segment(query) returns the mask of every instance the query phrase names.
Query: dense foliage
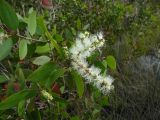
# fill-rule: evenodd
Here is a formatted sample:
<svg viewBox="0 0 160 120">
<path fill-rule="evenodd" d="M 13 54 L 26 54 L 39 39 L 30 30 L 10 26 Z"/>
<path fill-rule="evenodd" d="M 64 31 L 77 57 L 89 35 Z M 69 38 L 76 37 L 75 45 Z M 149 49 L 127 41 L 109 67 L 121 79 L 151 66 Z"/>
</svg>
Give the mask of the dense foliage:
<svg viewBox="0 0 160 120">
<path fill-rule="evenodd" d="M 19 119 L 32 120 L 48 120 L 52 119 L 59 120 L 104 120 L 108 119 L 119 120 L 131 119 L 135 120 L 150 119 L 157 120 L 160 116 L 160 66 L 160 33 L 160 2 L 157 0 L 55 0 L 51 1 L 47 0 L 0 0 L 0 119 L 5 120 Z M 102 31 L 105 41 L 104 45 L 101 50 L 95 50 L 91 55 L 86 58 L 89 65 L 93 65 L 101 70 L 101 74 L 106 75 L 111 75 L 115 79 L 114 84 L 114 89 L 107 95 L 102 94 L 98 89 L 91 84 L 85 83 L 85 78 L 79 74 L 73 68 L 71 64 L 72 60 L 68 51 L 74 44 L 79 33 L 89 31 L 91 35 Z"/>
</svg>

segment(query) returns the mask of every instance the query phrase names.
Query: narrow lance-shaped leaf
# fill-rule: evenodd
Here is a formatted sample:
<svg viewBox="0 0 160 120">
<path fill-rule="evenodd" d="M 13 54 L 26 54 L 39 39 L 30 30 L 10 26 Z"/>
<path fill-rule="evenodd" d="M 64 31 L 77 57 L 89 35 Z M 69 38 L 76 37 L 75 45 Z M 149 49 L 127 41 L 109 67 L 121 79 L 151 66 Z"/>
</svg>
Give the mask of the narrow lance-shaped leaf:
<svg viewBox="0 0 160 120">
<path fill-rule="evenodd" d="M 78 94 L 80 98 L 83 96 L 84 90 L 84 83 L 82 78 L 77 72 L 73 71 L 72 70 L 72 75 L 75 80 L 76 85 Z"/>
<path fill-rule="evenodd" d="M 0 0 L 0 19 L 2 22 L 3 23 L 8 27 L 13 30 L 16 30 L 18 28 L 19 22 L 16 14 L 9 4 L 4 0 Z"/>
<path fill-rule="evenodd" d="M 25 100 L 23 100 L 19 102 L 18 107 L 18 115 L 22 117 L 25 113 Z"/>
<path fill-rule="evenodd" d="M 34 82 L 41 82 L 46 81 L 52 72 L 53 71 L 56 69 L 57 65 L 51 62 L 50 62 L 48 63 L 47 63 L 41 66 L 30 75 L 29 74 L 28 80 L 30 80 Z"/>
<path fill-rule="evenodd" d="M 64 72 L 65 74 L 65 70 L 57 67 L 54 71 L 52 71 L 48 79 L 45 83 L 42 82 L 43 85 L 44 83 L 46 87 L 51 87 L 55 81 L 56 80 L 60 77 L 63 76 Z"/>
<path fill-rule="evenodd" d="M 4 59 L 4 58 L 8 56 L 11 51 L 12 45 L 13 43 L 11 39 L 6 39 L 8 40 L 4 40 L 2 43 L 1 45 L 0 43 L 0 61 Z"/>
<path fill-rule="evenodd" d="M 34 119 L 38 120 L 42 120 L 40 113 L 38 109 L 36 109 L 32 111 L 27 111 L 26 114 L 25 118 L 26 116 L 26 120 L 36 120 Z"/>
<path fill-rule="evenodd" d="M 39 25 L 41 28 L 42 30 L 43 28 L 43 32 L 44 31 L 47 38 L 49 38 L 47 39 L 51 41 L 51 43 L 55 49 L 56 49 L 58 53 L 61 57 L 64 56 L 63 50 L 61 49 L 57 43 L 53 38 L 52 36 L 47 29 L 47 28 L 44 21 L 43 17 L 39 17 L 38 21 L 39 19 Z"/>
<path fill-rule="evenodd" d="M 26 100 L 30 98 L 35 96 L 37 92 L 35 91 L 37 90 L 23 90 L 10 96 L 0 103 L 0 110 L 10 109 L 11 108 L 16 106 L 16 104 L 17 106 L 19 102 L 23 100 Z"/>
</svg>

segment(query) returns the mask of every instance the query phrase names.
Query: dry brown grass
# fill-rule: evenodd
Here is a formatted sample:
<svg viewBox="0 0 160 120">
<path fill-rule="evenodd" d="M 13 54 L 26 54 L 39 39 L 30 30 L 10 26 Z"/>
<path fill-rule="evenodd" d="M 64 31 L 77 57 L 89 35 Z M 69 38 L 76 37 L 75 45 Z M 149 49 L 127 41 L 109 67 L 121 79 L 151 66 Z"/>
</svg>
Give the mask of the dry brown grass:
<svg viewBox="0 0 160 120">
<path fill-rule="evenodd" d="M 160 118 L 160 79 L 156 76 L 160 73 L 154 73 L 156 72 L 152 71 L 154 69 L 150 66 L 149 68 L 144 69 L 144 66 L 136 61 L 131 63 L 132 65 L 121 66 L 121 71 L 119 74 L 119 78 L 120 78 L 117 82 L 115 86 L 115 90 L 113 94 L 113 95 L 110 96 L 110 102 L 109 106 L 106 106 L 104 111 L 103 112 L 104 117 L 101 119 L 116 120 L 159 120 Z M 146 62 L 145 60 L 142 62 Z M 154 63 L 154 61 L 151 62 Z"/>
</svg>

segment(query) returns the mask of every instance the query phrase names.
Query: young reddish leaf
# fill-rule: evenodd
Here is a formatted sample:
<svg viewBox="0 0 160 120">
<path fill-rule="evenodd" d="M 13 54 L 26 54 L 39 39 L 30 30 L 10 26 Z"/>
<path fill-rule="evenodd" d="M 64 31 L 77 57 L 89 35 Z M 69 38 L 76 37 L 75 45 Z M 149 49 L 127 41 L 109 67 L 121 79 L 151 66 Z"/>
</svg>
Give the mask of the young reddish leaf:
<svg viewBox="0 0 160 120">
<path fill-rule="evenodd" d="M 52 9 L 53 8 L 53 4 L 51 0 L 41 0 L 41 3 L 42 7 L 46 8 L 47 9 Z"/>
<path fill-rule="evenodd" d="M 20 84 L 17 82 L 16 81 L 13 85 L 14 91 L 16 92 L 20 91 Z"/>
<path fill-rule="evenodd" d="M 58 94 L 61 94 L 60 87 L 57 83 L 54 83 L 52 87 L 52 91 Z"/>
</svg>

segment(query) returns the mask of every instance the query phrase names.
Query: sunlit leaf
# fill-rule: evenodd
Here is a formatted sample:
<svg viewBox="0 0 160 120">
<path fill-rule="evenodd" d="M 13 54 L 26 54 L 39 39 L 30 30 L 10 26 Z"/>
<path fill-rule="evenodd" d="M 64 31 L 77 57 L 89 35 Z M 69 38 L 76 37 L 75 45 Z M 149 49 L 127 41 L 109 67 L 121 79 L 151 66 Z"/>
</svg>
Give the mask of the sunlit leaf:
<svg viewBox="0 0 160 120">
<path fill-rule="evenodd" d="M 50 51 L 51 51 L 52 47 L 51 49 L 50 46 L 48 43 L 43 46 L 37 46 L 35 52 L 36 53 L 40 54 L 47 53 Z"/>
<path fill-rule="evenodd" d="M 29 31 L 31 35 L 35 35 L 34 34 L 36 31 L 37 24 L 36 19 L 36 13 L 37 12 L 33 11 L 29 14 L 28 25 L 28 31 Z"/>
<path fill-rule="evenodd" d="M 107 61 L 107 65 L 113 70 L 117 69 L 116 68 L 116 61 L 114 57 L 112 56 L 107 56 L 106 61 Z"/>
<path fill-rule="evenodd" d="M 50 57 L 46 56 L 39 56 L 41 57 L 37 57 L 33 62 L 33 64 L 40 65 L 42 65 L 50 61 L 52 59 Z"/>
<path fill-rule="evenodd" d="M 19 45 L 19 54 L 20 60 L 24 59 L 26 57 L 27 53 L 27 41 L 25 40 L 20 40 Z"/>
</svg>

